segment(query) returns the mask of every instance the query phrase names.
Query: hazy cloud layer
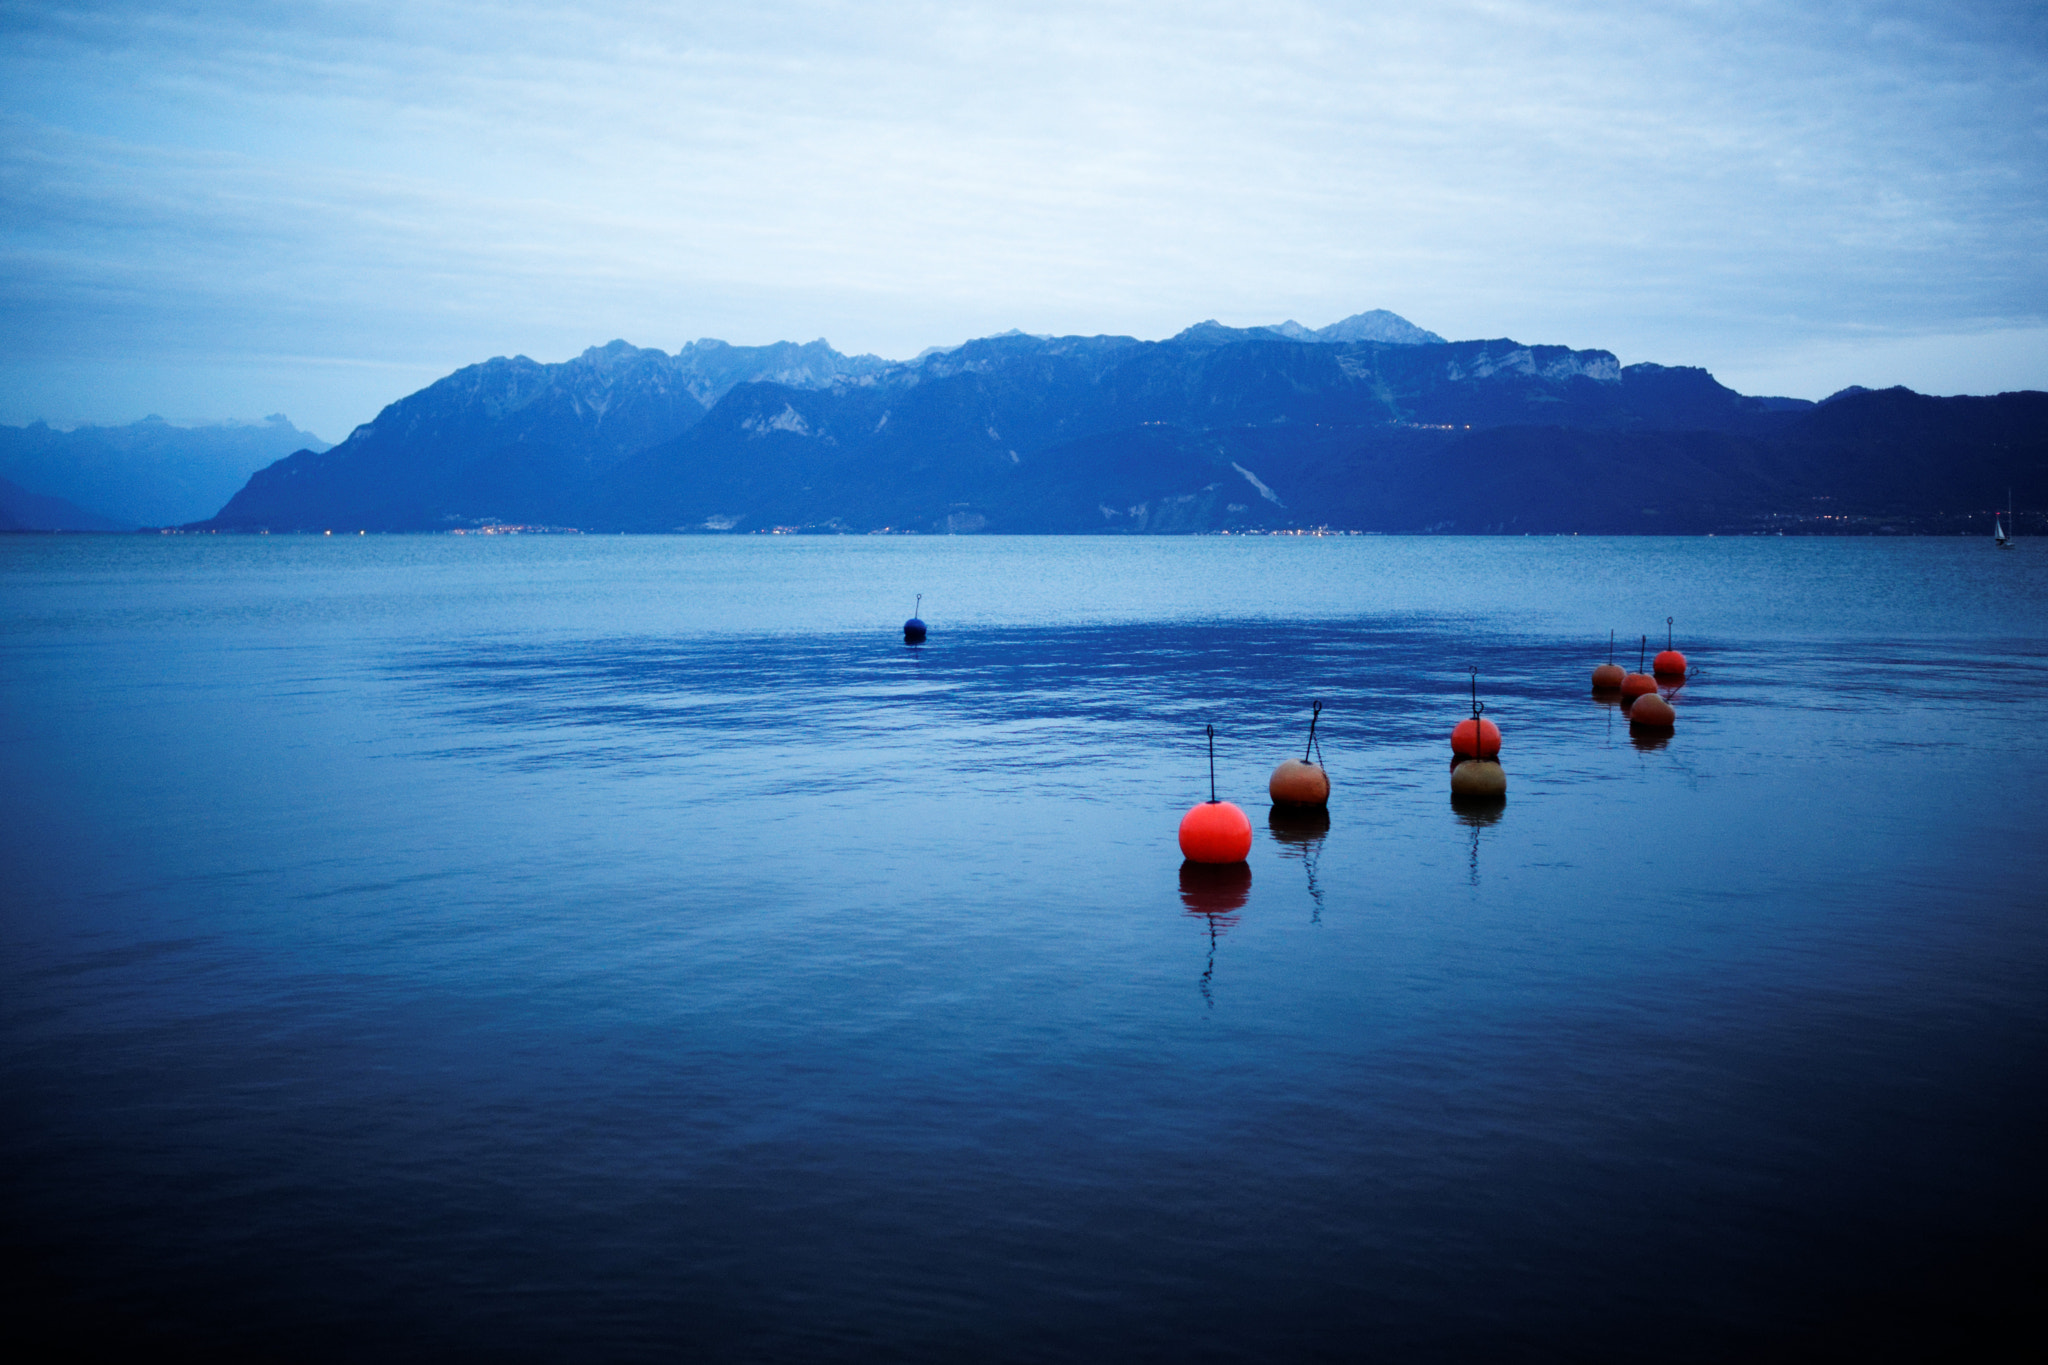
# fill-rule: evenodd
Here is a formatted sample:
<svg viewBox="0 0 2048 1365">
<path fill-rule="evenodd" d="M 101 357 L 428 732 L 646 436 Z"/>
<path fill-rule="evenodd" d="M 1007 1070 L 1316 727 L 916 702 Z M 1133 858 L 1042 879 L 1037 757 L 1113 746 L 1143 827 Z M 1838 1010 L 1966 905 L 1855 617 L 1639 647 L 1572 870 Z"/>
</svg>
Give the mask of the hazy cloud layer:
<svg viewBox="0 0 2048 1365">
<path fill-rule="evenodd" d="M 1240 324 L 1391 308 L 1440 333 L 1609 346 L 1627 359 L 1706 364 L 1745 389 L 1815 395 L 1852 380 L 1952 392 L 2048 384 L 2048 22 L 2037 5 L 1760 3 L 1106 4 L 363 5 L 6 5 L 0 17 L 0 420 L 235 415 L 285 409 L 332 440 L 387 400 L 462 363 L 515 351 L 550 360 L 616 336 L 667 348 L 705 334 L 746 342 L 827 336 L 841 348 L 897 355 L 991 331 L 1169 333 L 1209 315 Z"/>
</svg>

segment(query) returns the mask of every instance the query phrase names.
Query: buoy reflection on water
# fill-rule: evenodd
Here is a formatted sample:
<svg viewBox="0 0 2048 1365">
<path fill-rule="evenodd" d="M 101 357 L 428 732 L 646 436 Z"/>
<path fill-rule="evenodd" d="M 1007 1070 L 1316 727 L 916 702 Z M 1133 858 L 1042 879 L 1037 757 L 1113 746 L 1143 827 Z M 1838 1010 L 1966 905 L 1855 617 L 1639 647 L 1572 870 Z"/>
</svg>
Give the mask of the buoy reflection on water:
<svg viewBox="0 0 2048 1365">
<path fill-rule="evenodd" d="M 1323 842 L 1331 827 L 1331 819 L 1327 808 L 1276 805 L 1269 811 L 1268 828 L 1282 858 L 1297 858 L 1303 863 L 1312 904 L 1312 922 L 1320 924 L 1324 901 L 1318 873 L 1318 862 Z"/>
<path fill-rule="evenodd" d="M 1181 899 L 1186 913 L 1203 921 L 1208 937 L 1207 957 L 1197 986 L 1206 1004 L 1212 1007 L 1217 945 L 1220 938 L 1238 923 L 1238 914 L 1248 901 L 1252 880 L 1251 870 L 1247 863 L 1213 864 L 1186 861 L 1181 866 L 1179 877 Z"/>
<path fill-rule="evenodd" d="M 1247 903 L 1252 885 L 1252 872 L 1248 864 L 1242 861 L 1224 864 L 1205 863 L 1188 860 L 1181 865 L 1179 873 L 1179 891 L 1184 906 L 1189 913 L 1207 916 L 1228 916 L 1242 910 Z"/>
<path fill-rule="evenodd" d="M 1300 847 L 1310 847 L 1320 843 L 1331 828 L 1331 816 L 1326 807 L 1307 807 L 1275 805 L 1269 812 L 1268 827 L 1274 839 L 1283 844 Z"/>
</svg>

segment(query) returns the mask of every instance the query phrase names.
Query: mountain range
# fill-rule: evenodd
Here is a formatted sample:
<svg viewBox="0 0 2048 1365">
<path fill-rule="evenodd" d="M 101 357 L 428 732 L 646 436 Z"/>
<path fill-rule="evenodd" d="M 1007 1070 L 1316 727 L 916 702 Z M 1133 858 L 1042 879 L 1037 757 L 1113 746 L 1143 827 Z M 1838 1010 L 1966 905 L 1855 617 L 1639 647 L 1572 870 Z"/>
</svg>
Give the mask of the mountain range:
<svg viewBox="0 0 2048 1365">
<path fill-rule="evenodd" d="M 0 489 L 0 529 L 103 530 L 180 524 L 211 516 L 241 488 L 253 472 L 295 451 L 328 447 L 278 413 L 259 423 L 223 423 L 189 427 L 174 425 L 154 415 L 122 427 L 85 426 L 63 431 L 39 422 L 26 427 L 0 426 L 0 477 L 15 490 Z"/>
<path fill-rule="evenodd" d="M 1204 321 L 1167 340 L 1002 333 L 896 362 L 841 354 L 822 341 L 745 348 L 705 339 L 671 354 L 615 341 L 557 365 L 504 357 L 467 367 L 391 405 L 331 449 L 305 448 L 256 471 L 216 514 L 189 527 L 209 531 L 446 530 L 501 526 L 714 533 L 773 531 L 1151 533 L 1309 529 L 1421 533 L 1634 533 L 1984 530 L 2008 487 L 2030 500 L 2048 472 L 2048 394 L 1955 398 L 1850 388 L 1822 402 L 1740 395 L 1698 368 L 1620 363 L 1611 352 L 1493 340 L 1449 341 L 1379 310 L 1312 331 L 1295 322 L 1241 329 Z"/>
</svg>

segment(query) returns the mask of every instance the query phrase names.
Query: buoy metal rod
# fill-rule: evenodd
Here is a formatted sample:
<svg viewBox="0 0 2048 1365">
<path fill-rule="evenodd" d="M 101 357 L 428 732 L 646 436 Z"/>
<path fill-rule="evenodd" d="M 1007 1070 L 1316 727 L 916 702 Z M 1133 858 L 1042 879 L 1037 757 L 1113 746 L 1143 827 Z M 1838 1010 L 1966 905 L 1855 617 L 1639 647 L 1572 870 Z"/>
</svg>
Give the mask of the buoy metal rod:
<svg viewBox="0 0 2048 1365">
<path fill-rule="evenodd" d="M 1608 663 L 1611 665 L 1613 661 L 1615 645 L 1615 633 L 1611 628 L 1610 633 L 1610 646 Z"/>
<path fill-rule="evenodd" d="M 1667 650 L 1674 648 L 1673 641 L 1673 628 L 1674 618 L 1671 616 L 1667 616 Z"/>
<path fill-rule="evenodd" d="M 1217 799 L 1215 782 L 1214 761 L 1214 735 L 1213 724 L 1205 726 L 1208 743 L 1209 769 L 1211 788 L 1210 804 L 1216 803 Z"/>
<path fill-rule="evenodd" d="M 1647 646 L 1647 636 L 1643 635 L 1639 650 L 1639 673 L 1646 672 Z"/>
<path fill-rule="evenodd" d="M 1304 751 L 1303 762 L 1308 762 L 1310 753 L 1314 746 L 1316 726 L 1323 704 L 1322 700 L 1314 700 L 1313 705 L 1311 725 Z"/>
</svg>

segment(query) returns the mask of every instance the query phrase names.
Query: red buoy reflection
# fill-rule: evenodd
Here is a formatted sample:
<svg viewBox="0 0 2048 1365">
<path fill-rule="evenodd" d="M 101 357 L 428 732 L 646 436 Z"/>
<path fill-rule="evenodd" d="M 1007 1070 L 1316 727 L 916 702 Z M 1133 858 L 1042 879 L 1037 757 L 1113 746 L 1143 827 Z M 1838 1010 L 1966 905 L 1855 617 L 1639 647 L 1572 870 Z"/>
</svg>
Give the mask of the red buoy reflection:
<svg viewBox="0 0 2048 1365">
<path fill-rule="evenodd" d="M 1229 916 L 1242 909 L 1248 900 L 1252 882 L 1252 871 L 1247 863 L 1239 862 L 1223 864 L 1203 863 L 1187 860 L 1181 865 L 1179 885 L 1182 902 L 1189 913 L 1207 916 Z"/>
</svg>

